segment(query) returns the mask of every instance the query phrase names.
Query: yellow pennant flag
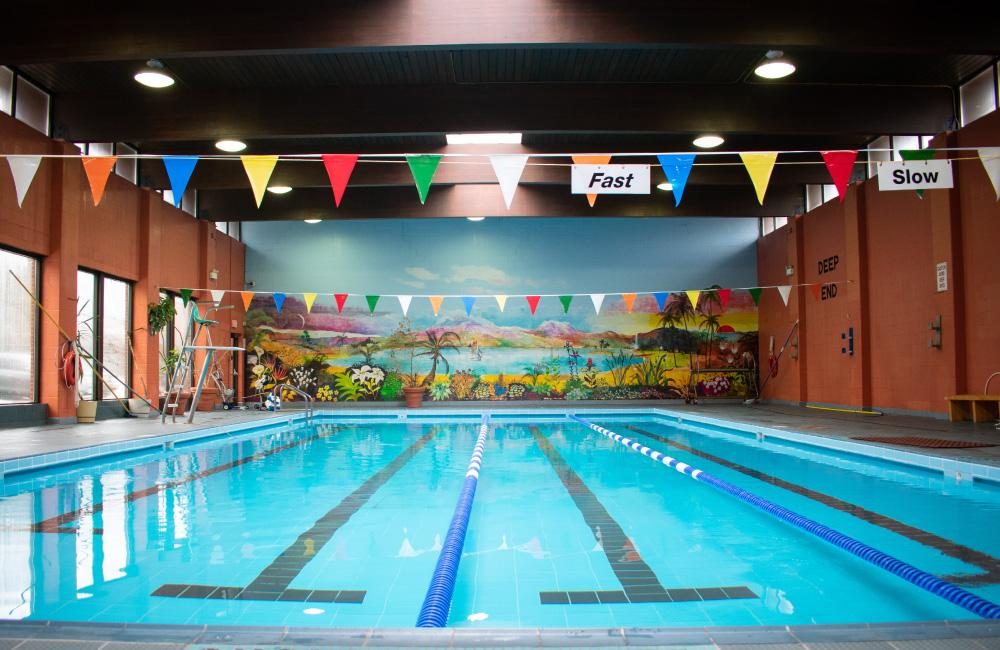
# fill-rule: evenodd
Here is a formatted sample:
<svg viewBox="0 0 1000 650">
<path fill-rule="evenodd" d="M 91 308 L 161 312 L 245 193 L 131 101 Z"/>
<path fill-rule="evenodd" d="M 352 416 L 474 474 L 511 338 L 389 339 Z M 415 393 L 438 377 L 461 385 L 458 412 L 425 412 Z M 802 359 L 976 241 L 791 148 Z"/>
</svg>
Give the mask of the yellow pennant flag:
<svg viewBox="0 0 1000 650">
<path fill-rule="evenodd" d="M 766 193 L 770 177 L 778 155 L 776 151 L 767 153 L 740 153 L 740 156 L 754 185 L 759 203 L 763 205 L 765 193 Z"/>
<path fill-rule="evenodd" d="M 312 307 L 317 297 L 317 293 L 303 293 L 303 297 L 307 308 L 307 313 L 311 313 Z"/>
<path fill-rule="evenodd" d="M 582 165 L 587 164 L 603 165 L 609 163 L 611 159 L 611 155 L 574 155 L 572 158 L 574 164 Z M 597 194 L 587 194 L 586 196 L 590 207 L 594 207 L 597 198 Z"/>
<path fill-rule="evenodd" d="M 636 297 L 636 293 L 624 293 L 621 294 L 626 308 L 629 313 L 632 313 L 634 304 Z"/>
<path fill-rule="evenodd" d="M 688 297 L 692 307 L 694 310 L 697 306 L 701 291 L 699 290 L 689 290 L 685 292 Z"/>
<path fill-rule="evenodd" d="M 496 295 L 495 298 L 498 304 L 500 311 L 503 312 L 505 308 L 505 304 L 507 300 L 507 295 Z"/>
<path fill-rule="evenodd" d="M 433 311 L 434 315 L 437 316 L 444 299 L 442 296 L 429 296 L 428 298 L 431 304 Z"/>
<path fill-rule="evenodd" d="M 258 209 L 262 202 L 267 185 L 278 159 L 278 155 L 245 155 L 240 157 L 250 182 L 256 202 Z"/>
</svg>

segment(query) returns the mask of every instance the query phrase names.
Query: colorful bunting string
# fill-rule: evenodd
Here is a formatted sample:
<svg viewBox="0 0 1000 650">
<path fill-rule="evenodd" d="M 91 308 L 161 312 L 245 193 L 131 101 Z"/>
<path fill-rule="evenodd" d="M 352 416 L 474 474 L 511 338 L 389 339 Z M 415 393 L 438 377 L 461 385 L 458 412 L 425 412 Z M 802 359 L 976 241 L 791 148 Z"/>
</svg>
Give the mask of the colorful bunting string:
<svg viewBox="0 0 1000 650">
<path fill-rule="evenodd" d="M 510 209 L 519 181 L 529 157 L 525 155 L 494 155 L 489 157 L 490 162 L 498 181 L 507 209 Z"/>
<path fill-rule="evenodd" d="M 210 295 L 211 293 L 213 303 L 217 305 L 221 303 L 225 296 L 226 290 L 210 290 Z"/>
<path fill-rule="evenodd" d="M 338 313 L 342 313 L 345 304 L 349 294 L 337 293 L 339 294 L 334 294 L 335 302 L 337 307 Z"/>
<path fill-rule="evenodd" d="M 992 184 L 998 201 L 1000 201 L 1000 147 L 988 147 L 978 149 L 978 154 L 988 177 Z"/>
<path fill-rule="evenodd" d="M 244 307 L 244 311 L 248 311 L 255 295 L 255 292 L 251 291 L 242 291 L 238 293 L 240 293 Z"/>
<path fill-rule="evenodd" d="M 416 185 L 421 204 L 425 204 L 428 193 L 432 180 L 442 156 L 440 155 L 408 155 L 406 159 L 410 169 Z"/>
<path fill-rule="evenodd" d="M 672 187 L 672 192 L 674 196 L 675 206 L 679 206 L 683 195 L 690 172 L 694 164 L 695 158 L 695 154 L 660 154 L 657 157 L 667 179 Z"/>
<path fill-rule="evenodd" d="M 531 315 L 533 316 L 535 313 L 541 297 L 537 295 L 531 296 L 525 296 L 526 300 L 528 303 Z"/>
<path fill-rule="evenodd" d="M 273 300 L 275 304 L 277 313 L 280 313 L 286 298 L 286 294 L 281 292 L 272 294 Z"/>
<path fill-rule="evenodd" d="M 278 160 L 278 155 L 245 155 L 240 157 L 247 175 L 250 182 L 257 207 L 260 207 L 270 178 Z"/>
<path fill-rule="evenodd" d="M 697 307 L 698 302 L 701 292 L 700 290 L 687 290 L 685 292 L 690 302 L 692 309 L 698 308 Z"/>
<path fill-rule="evenodd" d="M 498 304 L 499 309 L 501 313 L 504 312 L 507 296 L 505 295 L 496 295 L 495 298 Z"/>
<path fill-rule="evenodd" d="M 846 195 L 846 191 L 858 153 L 857 151 L 824 151 L 821 155 L 837 190 L 840 202 L 842 203 Z"/>
<path fill-rule="evenodd" d="M 117 156 L 108 156 L 104 157 L 83 157 L 82 160 L 84 171 L 87 177 L 91 191 L 93 200 L 95 206 L 99 205 L 103 197 L 107 182 L 111 172 L 117 160 Z"/>
<path fill-rule="evenodd" d="M 303 299 L 306 305 L 307 313 L 311 313 L 311 310 L 316 299 L 318 294 L 316 293 L 303 293 Z"/>
<path fill-rule="evenodd" d="M 380 295 L 365 295 L 365 297 L 370 313 L 374 313 L 377 304 L 380 298 Z"/>
<path fill-rule="evenodd" d="M 462 299 L 466 314 L 467 317 L 471 316 L 471 312 L 476 299 L 475 297 L 465 296 Z"/>
<path fill-rule="evenodd" d="M 573 297 L 572 295 L 560 295 L 559 300 L 562 305 L 564 313 L 568 313 L 570 305 L 572 301 Z"/>
<path fill-rule="evenodd" d="M 408 314 L 408 310 L 411 303 L 412 296 L 408 295 L 398 295 L 397 298 L 399 302 L 403 315 L 405 316 Z"/>
<path fill-rule="evenodd" d="M 174 206 L 180 208 L 184 194 L 195 167 L 199 159 L 197 156 L 164 156 L 162 160 L 164 166 L 170 183 Z"/>
<path fill-rule="evenodd" d="M 333 192 L 336 207 L 339 207 L 349 181 L 359 157 L 357 154 L 323 154 L 321 157 L 329 178 Z"/>
<path fill-rule="evenodd" d="M 637 293 L 622 293 L 622 298 L 625 306 L 628 313 L 632 313 Z"/>
<path fill-rule="evenodd" d="M 440 309 L 444 299 L 443 296 L 429 296 L 428 298 L 435 316 L 439 314 Z"/>
<path fill-rule="evenodd" d="M 590 294 L 591 299 L 595 309 L 595 313 L 600 314 L 601 307 L 605 297 L 605 294 Z"/>
<path fill-rule="evenodd" d="M 775 151 L 768 153 L 741 153 L 740 156 L 749 175 L 754 186 L 759 203 L 763 205 L 764 199 L 767 189 L 772 171 L 778 155 Z"/>
<path fill-rule="evenodd" d="M 573 163 L 579 165 L 601 165 L 608 164 L 611 159 L 612 155 L 573 155 L 572 158 Z M 586 196 L 590 207 L 593 208 L 597 199 L 598 194 L 587 194 Z"/>
<path fill-rule="evenodd" d="M 18 207 L 22 207 L 25 196 L 38 170 L 42 157 L 35 155 L 8 155 L 7 160 L 14 182 Z"/>
<path fill-rule="evenodd" d="M 783 302 L 786 307 L 788 306 L 791 289 L 792 287 L 789 285 L 784 285 L 776 287 L 781 297 Z"/>
<path fill-rule="evenodd" d="M 658 311 L 663 312 L 669 295 L 667 292 L 655 292 L 653 295 L 657 303 Z"/>
</svg>

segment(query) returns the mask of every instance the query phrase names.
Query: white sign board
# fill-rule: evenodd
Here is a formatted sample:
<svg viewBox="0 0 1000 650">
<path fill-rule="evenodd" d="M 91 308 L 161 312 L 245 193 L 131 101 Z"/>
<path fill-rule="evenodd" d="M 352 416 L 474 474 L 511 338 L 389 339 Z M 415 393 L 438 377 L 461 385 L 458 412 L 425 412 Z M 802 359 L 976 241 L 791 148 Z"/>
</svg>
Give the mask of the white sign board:
<svg viewBox="0 0 1000 650">
<path fill-rule="evenodd" d="M 950 160 L 930 160 L 928 161 L 904 161 L 882 162 L 878 163 L 878 185 L 880 191 L 938 189 L 953 188 L 953 178 Z"/>
<path fill-rule="evenodd" d="M 948 290 L 948 279 L 947 262 L 941 262 L 936 264 L 936 284 L 937 292 L 943 292 Z"/>
<path fill-rule="evenodd" d="M 572 194 L 650 194 L 650 165 L 572 165 Z"/>
</svg>

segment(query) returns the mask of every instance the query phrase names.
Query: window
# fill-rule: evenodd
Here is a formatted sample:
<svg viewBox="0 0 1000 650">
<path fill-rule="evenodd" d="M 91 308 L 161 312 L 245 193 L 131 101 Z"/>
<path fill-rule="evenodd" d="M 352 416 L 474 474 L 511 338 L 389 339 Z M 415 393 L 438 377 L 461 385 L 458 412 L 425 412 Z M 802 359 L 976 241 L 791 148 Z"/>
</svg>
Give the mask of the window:
<svg viewBox="0 0 1000 650">
<path fill-rule="evenodd" d="M 36 402 L 37 353 L 36 340 L 38 320 L 38 311 L 32 299 L 11 275 L 12 271 L 37 297 L 38 293 L 38 262 L 33 258 L 0 248 L 0 302 L 4 321 L 0 333 L 0 404 Z"/>
<path fill-rule="evenodd" d="M 49 121 L 50 97 L 47 93 L 21 76 L 16 76 L 16 90 L 14 114 L 17 119 L 45 134 L 49 135 Z"/>
<path fill-rule="evenodd" d="M 89 143 L 88 148 L 88 155 L 93 156 L 110 156 L 114 154 L 114 147 L 113 143 Z"/>
<path fill-rule="evenodd" d="M 14 84 L 14 75 L 12 70 L 8 67 L 4 66 L 0 66 L 0 111 L 9 115 L 11 114 Z"/>
<path fill-rule="evenodd" d="M 79 387 L 81 396 L 85 399 L 104 399 L 125 398 L 129 396 L 125 382 L 130 382 L 131 366 L 130 338 L 131 332 L 131 285 L 124 281 L 79 269 L 77 279 L 77 327 L 79 343 L 84 356 L 92 355 L 107 385 L 97 379 L 86 361 Z"/>
<path fill-rule="evenodd" d="M 170 292 L 160 291 L 161 299 L 165 297 L 172 297 L 175 310 L 175 315 L 172 325 L 164 328 L 159 335 L 160 365 L 159 389 L 162 394 L 166 392 L 168 378 L 164 369 L 167 357 L 171 350 L 177 350 L 178 357 L 184 342 L 185 330 L 189 321 L 190 307 L 185 307 L 182 298 Z M 193 384 L 194 377 L 192 372 L 188 380 L 188 384 Z"/>
<path fill-rule="evenodd" d="M 115 170 L 116 174 L 124 178 L 135 185 L 138 177 L 137 172 L 137 158 L 126 157 L 118 159 L 115 165 Z M 116 155 L 127 156 L 133 156 L 137 154 L 137 150 L 123 143 L 116 143 L 115 150 Z"/>
<path fill-rule="evenodd" d="M 892 160 L 897 161 L 903 160 L 900 151 L 905 150 L 919 150 L 921 147 L 921 141 L 920 136 L 912 135 L 898 135 L 892 137 Z"/>
<path fill-rule="evenodd" d="M 809 212 L 823 204 L 823 186 L 819 184 L 806 184 L 806 211 Z"/>
<path fill-rule="evenodd" d="M 868 177 L 871 178 L 877 176 L 877 163 L 881 161 L 890 161 L 890 152 L 892 145 L 890 136 L 882 136 L 872 141 L 868 147 L 868 158 L 869 162 L 868 169 Z"/>
<path fill-rule="evenodd" d="M 979 118 L 997 109 L 997 95 L 995 74 L 992 66 L 974 77 L 960 87 L 960 95 L 962 127 Z"/>
</svg>

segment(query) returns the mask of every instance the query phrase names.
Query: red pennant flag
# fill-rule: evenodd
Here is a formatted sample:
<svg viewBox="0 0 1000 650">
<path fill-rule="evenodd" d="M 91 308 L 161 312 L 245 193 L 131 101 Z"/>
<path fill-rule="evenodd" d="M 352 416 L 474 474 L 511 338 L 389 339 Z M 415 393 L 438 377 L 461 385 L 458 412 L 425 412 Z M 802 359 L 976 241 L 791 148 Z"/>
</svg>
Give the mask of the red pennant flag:
<svg viewBox="0 0 1000 650">
<path fill-rule="evenodd" d="M 117 156 L 102 156 L 100 157 L 86 157 L 82 158 L 83 167 L 90 186 L 95 206 L 99 205 L 103 196 L 108 178 L 117 160 Z"/>
<path fill-rule="evenodd" d="M 811 292 L 815 300 L 819 300 L 820 299 L 822 284 L 811 284 L 810 287 Z"/>
<path fill-rule="evenodd" d="M 534 295 L 536 296 L 527 296 L 525 297 L 529 305 L 531 315 L 534 315 L 540 300 L 540 296 Z"/>
<path fill-rule="evenodd" d="M 836 188 L 839 196 L 840 202 L 843 202 L 846 194 L 846 190 L 858 152 L 856 151 L 823 151 L 822 156 Z"/>
<path fill-rule="evenodd" d="M 334 294 L 335 299 L 338 311 L 338 313 L 341 313 L 344 305 L 348 297 L 348 294 Z"/>
<path fill-rule="evenodd" d="M 323 154 L 322 159 L 330 180 L 334 195 L 335 200 L 335 204 L 338 208 L 344 193 L 350 177 L 355 167 L 358 158 L 358 154 Z"/>
<path fill-rule="evenodd" d="M 724 289 L 718 289 L 717 293 L 722 311 L 725 311 L 727 308 L 731 293 L 731 289 L 726 288 Z"/>
</svg>

